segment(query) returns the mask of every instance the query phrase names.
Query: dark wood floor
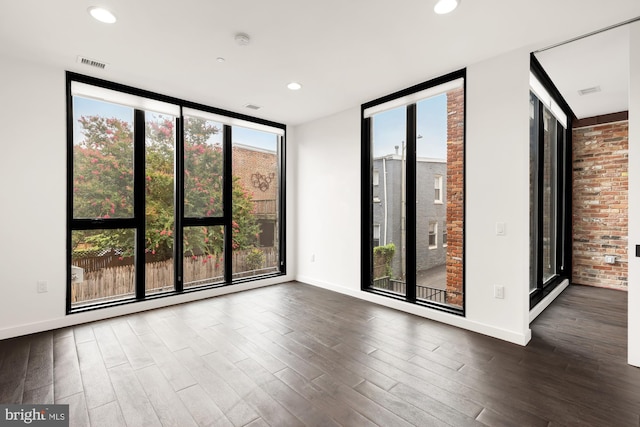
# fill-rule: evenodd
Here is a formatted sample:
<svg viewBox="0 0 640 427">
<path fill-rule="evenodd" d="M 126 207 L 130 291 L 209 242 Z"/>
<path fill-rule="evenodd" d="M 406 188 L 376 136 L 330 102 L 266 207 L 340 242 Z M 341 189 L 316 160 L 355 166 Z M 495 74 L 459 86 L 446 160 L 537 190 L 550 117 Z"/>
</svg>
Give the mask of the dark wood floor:
<svg viewBox="0 0 640 427">
<path fill-rule="evenodd" d="M 69 403 L 73 426 L 283 426 L 306 425 L 384 426 L 477 425 L 504 426 L 640 426 L 640 370 L 626 365 L 626 293 L 571 285 L 532 325 L 534 337 L 528 347 L 521 347 L 310 286 L 290 283 L 0 342 L 0 403 Z"/>
</svg>

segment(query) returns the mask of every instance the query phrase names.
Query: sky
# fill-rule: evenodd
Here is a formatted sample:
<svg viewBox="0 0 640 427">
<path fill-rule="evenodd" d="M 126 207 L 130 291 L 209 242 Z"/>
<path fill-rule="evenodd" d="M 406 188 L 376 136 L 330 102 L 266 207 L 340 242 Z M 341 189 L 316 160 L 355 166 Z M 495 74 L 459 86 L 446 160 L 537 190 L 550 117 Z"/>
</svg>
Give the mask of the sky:
<svg viewBox="0 0 640 427">
<path fill-rule="evenodd" d="M 83 116 L 98 115 L 103 117 L 114 118 L 129 122 L 133 126 L 134 111 L 132 107 L 124 106 L 112 103 L 86 98 L 76 96 L 73 100 L 74 126 L 74 144 L 78 144 L 83 138 L 80 125 L 78 119 Z M 276 151 L 278 137 L 274 134 L 236 126 L 232 129 L 232 139 L 234 143 L 244 144 L 259 148 Z M 222 142 L 222 132 L 212 136 L 208 142 L 213 144 Z M 217 127 L 221 128 L 222 124 L 217 124 Z M 156 116 L 160 115 L 155 113 Z"/>
<path fill-rule="evenodd" d="M 434 97 L 425 99 L 417 103 L 417 134 L 422 137 L 417 140 L 417 156 L 442 159 L 446 159 L 447 117 L 446 93 Z M 395 153 L 395 146 L 399 147 L 398 153 L 402 154 L 402 143 L 406 137 L 406 107 L 400 107 L 395 109 L 376 114 L 373 119 L 373 156 L 378 157 Z"/>
</svg>

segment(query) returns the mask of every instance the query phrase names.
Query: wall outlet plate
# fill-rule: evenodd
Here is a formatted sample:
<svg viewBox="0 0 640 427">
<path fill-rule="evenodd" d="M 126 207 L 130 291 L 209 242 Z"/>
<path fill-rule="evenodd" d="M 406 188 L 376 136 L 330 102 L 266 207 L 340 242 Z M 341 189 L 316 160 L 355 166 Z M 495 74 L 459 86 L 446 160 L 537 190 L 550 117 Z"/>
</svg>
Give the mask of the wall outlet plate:
<svg viewBox="0 0 640 427">
<path fill-rule="evenodd" d="M 37 284 L 37 292 L 40 293 L 44 293 L 48 292 L 48 285 L 47 281 L 38 281 Z"/>
</svg>

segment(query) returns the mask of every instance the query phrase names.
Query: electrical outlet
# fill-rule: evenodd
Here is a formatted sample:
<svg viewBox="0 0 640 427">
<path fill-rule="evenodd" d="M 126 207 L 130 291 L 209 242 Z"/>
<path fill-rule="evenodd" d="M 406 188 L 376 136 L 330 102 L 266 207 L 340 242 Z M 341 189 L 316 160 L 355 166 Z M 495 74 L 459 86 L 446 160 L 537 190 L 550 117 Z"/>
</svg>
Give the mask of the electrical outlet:
<svg viewBox="0 0 640 427">
<path fill-rule="evenodd" d="M 614 255 L 605 255 L 605 263 L 610 264 L 615 264 L 616 260 L 616 256 Z"/>
<path fill-rule="evenodd" d="M 499 299 L 504 299 L 504 286 L 494 285 L 494 298 Z"/>
<path fill-rule="evenodd" d="M 37 292 L 40 293 L 44 293 L 48 292 L 48 282 L 46 281 L 38 281 L 37 284 Z"/>
</svg>

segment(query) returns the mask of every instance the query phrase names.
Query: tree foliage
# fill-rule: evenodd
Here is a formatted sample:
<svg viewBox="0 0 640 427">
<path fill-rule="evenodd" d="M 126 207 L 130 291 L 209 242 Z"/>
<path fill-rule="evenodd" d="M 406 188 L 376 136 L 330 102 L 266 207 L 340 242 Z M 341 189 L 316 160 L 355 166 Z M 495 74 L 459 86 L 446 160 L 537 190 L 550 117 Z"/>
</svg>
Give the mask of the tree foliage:
<svg viewBox="0 0 640 427">
<path fill-rule="evenodd" d="M 134 214 L 134 151 L 132 123 L 124 120 L 93 115 L 79 118 L 83 139 L 73 147 L 73 217 L 87 219 L 132 218 Z M 160 115 L 148 116 L 145 128 L 145 251 L 159 259 L 170 258 L 173 254 L 175 232 L 174 203 L 175 122 L 172 117 Z M 186 217 L 219 217 L 223 215 L 223 153 L 220 143 L 212 143 L 212 137 L 221 130 L 208 121 L 189 117 L 185 122 L 184 171 L 184 211 Z M 260 230 L 255 218 L 251 193 L 244 187 L 238 177 L 233 177 L 232 187 L 233 213 L 233 249 L 247 249 L 255 246 Z M 124 256 L 133 255 L 135 235 L 129 230 L 74 231 L 72 245 L 75 250 L 114 251 Z M 184 255 L 221 254 L 224 246 L 223 226 L 184 228 Z"/>
</svg>

